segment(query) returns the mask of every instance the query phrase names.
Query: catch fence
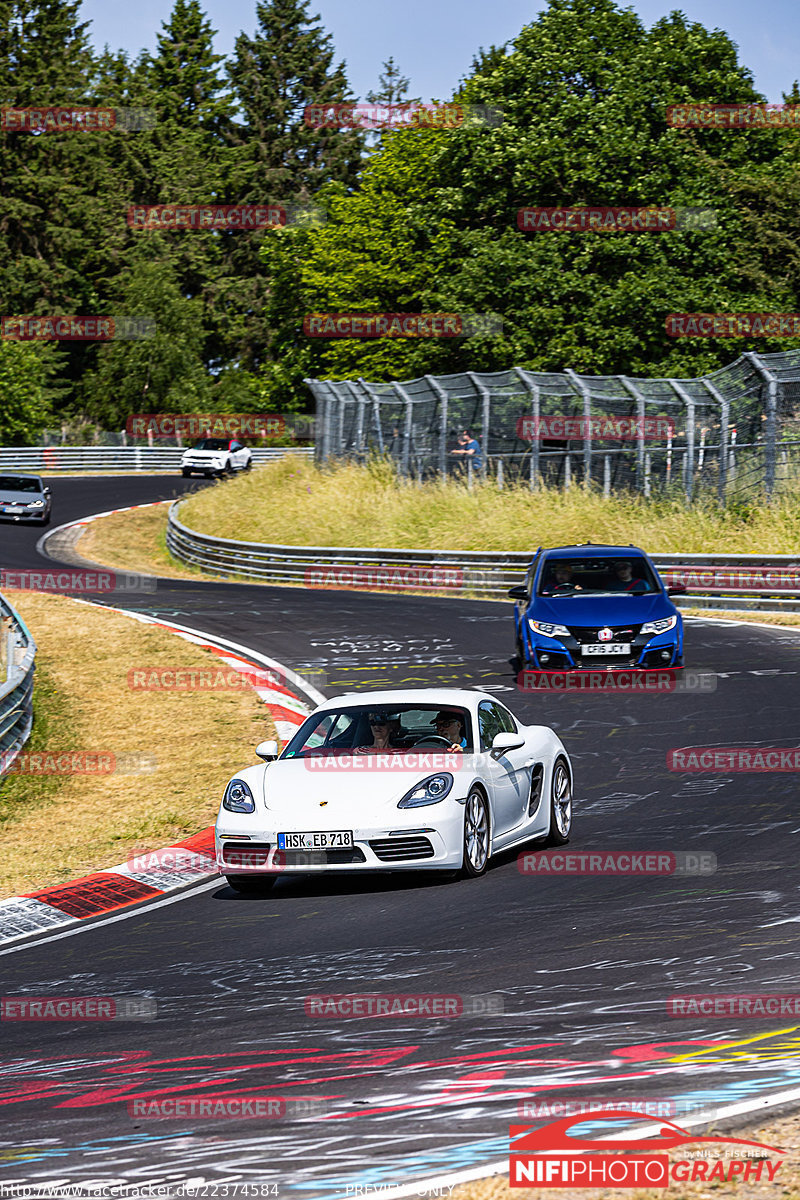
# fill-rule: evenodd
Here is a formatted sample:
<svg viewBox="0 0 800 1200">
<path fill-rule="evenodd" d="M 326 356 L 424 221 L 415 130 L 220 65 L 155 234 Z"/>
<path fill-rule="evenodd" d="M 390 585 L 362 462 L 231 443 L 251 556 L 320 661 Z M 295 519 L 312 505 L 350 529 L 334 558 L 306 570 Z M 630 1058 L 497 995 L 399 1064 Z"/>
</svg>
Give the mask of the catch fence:
<svg viewBox="0 0 800 1200">
<path fill-rule="evenodd" d="M 605 492 L 633 491 L 644 495 L 680 493 L 689 501 L 709 492 L 723 505 L 735 498 L 759 492 L 769 496 L 797 477 L 800 460 L 800 351 L 766 354 L 745 353 L 733 363 L 709 375 L 693 379 L 580 376 L 573 371 L 544 374 L 517 368 L 497 373 L 466 373 L 389 382 L 305 380 L 316 400 L 316 462 L 345 458 L 363 461 L 375 453 L 391 457 L 401 476 L 421 480 L 448 476 L 495 481 L 500 488 L 508 481 L 565 488 L 577 481 L 594 484 Z M 467 428 L 480 445 L 480 459 L 456 454 L 458 432 Z"/>
</svg>

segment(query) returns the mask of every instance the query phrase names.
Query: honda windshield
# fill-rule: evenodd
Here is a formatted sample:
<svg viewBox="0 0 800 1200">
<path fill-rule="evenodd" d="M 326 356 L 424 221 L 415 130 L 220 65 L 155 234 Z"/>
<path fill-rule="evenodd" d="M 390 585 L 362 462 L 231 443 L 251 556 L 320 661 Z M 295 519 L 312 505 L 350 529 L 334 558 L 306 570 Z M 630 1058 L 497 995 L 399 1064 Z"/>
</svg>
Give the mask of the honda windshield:
<svg viewBox="0 0 800 1200">
<path fill-rule="evenodd" d="M 549 558 L 544 563 L 540 577 L 537 594 L 544 597 L 563 598 L 586 595 L 617 594 L 655 594 L 661 590 L 648 563 L 641 555 L 631 554 L 626 556 L 597 558 L 585 556 Z"/>
</svg>

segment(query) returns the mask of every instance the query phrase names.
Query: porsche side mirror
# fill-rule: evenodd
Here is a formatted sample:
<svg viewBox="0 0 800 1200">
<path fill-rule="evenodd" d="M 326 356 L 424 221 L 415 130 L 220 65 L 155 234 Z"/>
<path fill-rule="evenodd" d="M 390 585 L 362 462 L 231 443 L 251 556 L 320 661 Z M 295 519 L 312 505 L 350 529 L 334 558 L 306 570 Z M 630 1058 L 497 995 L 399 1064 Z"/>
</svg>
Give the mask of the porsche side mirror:
<svg viewBox="0 0 800 1200">
<path fill-rule="evenodd" d="M 259 744 L 256 748 L 255 753 L 266 762 L 274 761 L 278 756 L 279 751 L 277 741 L 273 740 L 268 740 Z"/>
<path fill-rule="evenodd" d="M 670 586 L 666 589 L 668 595 L 685 595 L 687 592 L 687 588 L 685 584 L 679 583 Z"/>
<path fill-rule="evenodd" d="M 524 585 L 518 585 L 509 589 L 507 595 L 508 593 L 509 598 L 516 600 L 527 600 L 528 596 L 527 591 Z"/>
<path fill-rule="evenodd" d="M 525 744 L 523 739 L 516 733 L 503 732 L 495 735 L 492 744 L 491 753 L 493 757 L 498 757 L 507 752 L 521 747 Z"/>
</svg>

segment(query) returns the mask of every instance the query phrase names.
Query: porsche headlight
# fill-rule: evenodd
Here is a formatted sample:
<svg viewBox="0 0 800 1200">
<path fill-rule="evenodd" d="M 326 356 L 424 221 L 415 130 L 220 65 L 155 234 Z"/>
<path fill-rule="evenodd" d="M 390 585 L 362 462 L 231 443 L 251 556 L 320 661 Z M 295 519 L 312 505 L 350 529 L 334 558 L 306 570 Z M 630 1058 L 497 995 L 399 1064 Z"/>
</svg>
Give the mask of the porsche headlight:
<svg viewBox="0 0 800 1200">
<path fill-rule="evenodd" d="M 254 798 L 248 785 L 242 779 L 234 779 L 227 785 L 223 798 L 223 808 L 232 812 L 253 812 L 255 808 Z"/>
<path fill-rule="evenodd" d="M 454 776 L 448 772 L 443 772 L 431 776 L 416 784 L 398 803 L 397 807 L 402 809 L 418 807 L 437 803 L 446 797 L 453 786 Z"/>
<path fill-rule="evenodd" d="M 565 625 L 548 623 L 534 620 L 529 618 L 529 624 L 534 631 L 549 637 L 569 636 L 569 630 Z"/>
<path fill-rule="evenodd" d="M 642 625 L 641 630 L 641 634 L 657 634 L 665 632 L 675 628 L 678 619 L 677 614 L 670 617 L 648 622 Z"/>
</svg>

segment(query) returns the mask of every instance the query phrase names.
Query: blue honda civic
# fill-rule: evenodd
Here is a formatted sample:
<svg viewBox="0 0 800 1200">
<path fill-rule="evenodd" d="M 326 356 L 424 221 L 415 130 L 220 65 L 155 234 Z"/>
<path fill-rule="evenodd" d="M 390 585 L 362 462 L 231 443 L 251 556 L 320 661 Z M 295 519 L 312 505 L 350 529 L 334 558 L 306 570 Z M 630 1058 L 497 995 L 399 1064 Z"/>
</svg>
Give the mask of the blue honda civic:
<svg viewBox="0 0 800 1200">
<path fill-rule="evenodd" d="M 683 663 L 683 627 L 681 615 L 669 596 L 687 591 L 682 584 L 666 589 L 649 557 L 637 547 L 587 544 L 538 550 L 527 571 L 525 583 L 509 590 L 509 596 L 516 601 L 514 618 L 516 650 L 520 666 L 552 671 L 605 667 L 681 667 Z"/>
</svg>

